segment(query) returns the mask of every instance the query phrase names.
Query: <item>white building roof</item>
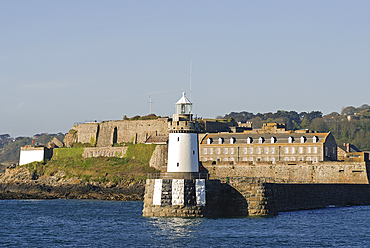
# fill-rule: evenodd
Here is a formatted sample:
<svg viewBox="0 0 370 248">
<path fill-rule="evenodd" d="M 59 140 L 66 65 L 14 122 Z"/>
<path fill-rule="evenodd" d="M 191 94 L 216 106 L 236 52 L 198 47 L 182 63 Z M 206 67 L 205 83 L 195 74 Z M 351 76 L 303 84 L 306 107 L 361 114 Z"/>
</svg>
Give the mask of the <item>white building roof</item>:
<svg viewBox="0 0 370 248">
<path fill-rule="evenodd" d="M 183 92 L 182 95 L 182 96 L 178 101 L 177 103 L 176 101 L 176 105 L 180 105 L 182 104 L 189 105 L 193 104 L 186 98 L 185 94 L 187 93 Z"/>
</svg>

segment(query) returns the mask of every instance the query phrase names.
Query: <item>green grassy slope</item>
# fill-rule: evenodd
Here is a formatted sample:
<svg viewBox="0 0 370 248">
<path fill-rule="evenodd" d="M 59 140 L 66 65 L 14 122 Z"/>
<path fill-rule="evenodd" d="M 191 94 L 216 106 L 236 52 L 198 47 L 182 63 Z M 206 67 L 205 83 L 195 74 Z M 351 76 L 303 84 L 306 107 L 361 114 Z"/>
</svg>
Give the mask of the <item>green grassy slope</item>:
<svg viewBox="0 0 370 248">
<path fill-rule="evenodd" d="M 107 158 L 103 157 L 93 158 L 83 158 L 82 155 L 84 148 L 64 148 L 54 149 L 54 154 L 52 159 L 46 163 L 33 163 L 25 165 L 30 171 L 34 171 L 39 176 L 44 176 L 42 175 L 52 176 L 60 170 L 64 171 L 67 178 L 76 177 L 80 178 L 87 182 L 110 182 L 123 184 L 127 184 L 134 181 L 139 183 L 146 179 L 148 173 L 158 173 L 159 171 L 149 166 L 149 162 L 155 148 L 155 145 L 138 144 L 135 145 L 129 144 L 126 154 L 124 158 Z"/>
</svg>

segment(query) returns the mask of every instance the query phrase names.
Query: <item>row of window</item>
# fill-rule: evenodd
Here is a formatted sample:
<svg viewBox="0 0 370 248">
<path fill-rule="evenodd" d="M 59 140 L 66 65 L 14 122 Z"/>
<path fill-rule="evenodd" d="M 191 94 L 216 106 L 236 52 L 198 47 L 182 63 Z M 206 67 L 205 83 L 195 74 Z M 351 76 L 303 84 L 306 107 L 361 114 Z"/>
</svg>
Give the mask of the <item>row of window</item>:
<svg viewBox="0 0 370 248">
<path fill-rule="evenodd" d="M 276 160 L 275 157 L 270 157 L 272 158 L 266 157 L 264 157 L 263 160 L 259 157 L 255 158 L 251 157 L 248 158 L 244 156 L 243 161 L 249 161 L 254 162 L 252 161 L 262 162 L 260 161 L 270 162 L 270 160 L 273 164 Z M 310 158 L 312 157 L 306 157 L 305 159 L 302 157 L 298 158 L 299 159 L 297 160 L 301 162 L 306 161 L 311 161 L 315 163 L 319 162 L 317 157 Z M 296 160 L 296 158 L 294 157 L 286 157 L 282 159 L 287 162 L 291 161 L 295 162 Z M 234 158 L 223 158 L 223 161 L 234 161 Z M 203 161 L 213 161 L 213 158 L 203 158 Z M 217 158 L 216 161 L 221 161 L 221 158 Z"/>
<path fill-rule="evenodd" d="M 307 142 L 307 138 L 305 136 L 301 136 L 299 140 L 300 140 L 300 143 L 304 143 Z M 253 139 L 252 137 L 248 137 L 246 140 L 247 145 L 248 144 L 252 144 L 253 143 Z M 277 142 L 277 138 L 275 137 L 271 137 L 269 142 L 273 144 Z M 265 143 L 265 138 L 263 137 L 259 137 L 258 142 L 259 144 Z M 294 143 L 295 141 L 294 137 L 290 136 L 289 138 L 288 136 L 288 143 Z M 220 137 L 219 139 L 218 137 L 218 144 L 224 144 L 224 138 Z M 313 143 L 317 143 L 318 142 L 318 138 L 317 136 L 313 136 L 312 141 Z M 231 144 L 235 144 L 236 139 L 233 137 L 231 137 L 229 143 Z M 207 144 L 211 144 L 213 143 L 213 139 L 211 138 L 207 138 Z"/>
<path fill-rule="evenodd" d="M 255 148 L 244 148 L 243 151 L 244 154 L 253 154 L 255 149 L 257 154 L 261 154 L 262 152 L 265 154 L 275 154 L 275 147 L 268 147 L 262 148 L 259 147 Z M 318 153 L 318 147 L 305 147 L 307 149 L 304 149 L 304 147 L 300 147 L 298 149 L 299 154 L 300 153 L 304 153 L 304 150 L 306 150 L 306 153 Z M 285 147 L 284 151 L 286 155 L 287 154 L 292 154 L 296 153 L 296 151 L 295 147 Z M 223 154 L 234 154 L 234 148 L 223 148 Z M 203 154 L 213 154 L 213 150 L 214 148 L 203 148 Z M 216 151 L 217 154 L 221 154 L 221 148 L 216 148 L 215 147 Z"/>
</svg>

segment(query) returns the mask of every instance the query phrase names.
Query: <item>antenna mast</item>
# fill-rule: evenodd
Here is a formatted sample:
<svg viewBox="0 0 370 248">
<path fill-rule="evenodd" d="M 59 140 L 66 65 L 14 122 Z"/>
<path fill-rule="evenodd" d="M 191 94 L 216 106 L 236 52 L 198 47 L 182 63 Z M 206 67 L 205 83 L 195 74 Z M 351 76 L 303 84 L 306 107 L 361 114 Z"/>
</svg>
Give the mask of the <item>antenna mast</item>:
<svg viewBox="0 0 370 248">
<path fill-rule="evenodd" d="M 192 90 L 192 59 L 190 59 L 190 102 L 192 102 L 192 97 L 191 99 L 192 94 L 191 96 Z"/>
<path fill-rule="evenodd" d="M 152 104 L 153 102 L 151 100 L 151 95 L 149 95 L 149 102 L 148 102 L 150 105 L 150 114 L 152 114 Z"/>
</svg>

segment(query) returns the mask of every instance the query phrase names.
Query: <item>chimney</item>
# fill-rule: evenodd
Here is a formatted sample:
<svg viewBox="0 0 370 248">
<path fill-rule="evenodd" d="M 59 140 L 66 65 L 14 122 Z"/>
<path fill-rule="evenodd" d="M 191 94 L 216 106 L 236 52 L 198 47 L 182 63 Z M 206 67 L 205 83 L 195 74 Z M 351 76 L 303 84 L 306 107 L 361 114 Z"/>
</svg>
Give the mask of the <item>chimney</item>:
<svg viewBox="0 0 370 248">
<path fill-rule="evenodd" d="M 350 143 L 348 143 L 347 142 L 346 147 L 347 152 L 350 152 Z"/>
</svg>

